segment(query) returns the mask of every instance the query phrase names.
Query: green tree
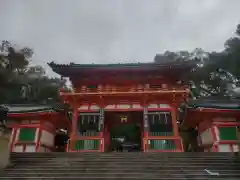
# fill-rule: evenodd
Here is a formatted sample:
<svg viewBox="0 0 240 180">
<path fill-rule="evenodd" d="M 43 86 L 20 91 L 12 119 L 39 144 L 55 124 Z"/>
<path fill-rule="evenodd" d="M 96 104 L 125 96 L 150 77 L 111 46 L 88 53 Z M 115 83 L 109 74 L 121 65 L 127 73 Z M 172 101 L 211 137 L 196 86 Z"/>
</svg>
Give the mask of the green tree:
<svg viewBox="0 0 240 180">
<path fill-rule="evenodd" d="M 30 61 L 33 54 L 33 50 L 27 47 L 22 48 L 17 51 L 9 41 L 2 41 L 1 47 L 0 60 L 0 79 L 1 80 L 0 94 L 4 94 L 1 96 L 0 103 L 45 103 L 49 101 L 58 101 L 58 89 L 65 86 L 65 81 L 61 79 L 57 78 L 49 78 L 46 74 L 44 68 L 40 66 L 29 66 Z"/>
</svg>

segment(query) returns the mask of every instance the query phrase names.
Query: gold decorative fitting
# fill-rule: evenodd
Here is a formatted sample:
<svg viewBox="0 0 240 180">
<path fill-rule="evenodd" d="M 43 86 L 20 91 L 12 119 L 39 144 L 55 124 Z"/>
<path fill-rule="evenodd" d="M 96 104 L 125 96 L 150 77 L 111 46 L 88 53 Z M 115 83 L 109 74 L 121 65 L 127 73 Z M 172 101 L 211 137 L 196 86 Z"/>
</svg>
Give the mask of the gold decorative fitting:
<svg viewBox="0 0 240 180">
<path fill-rule="evenodd" d="M 124 122 L 126 123 L 127 121 L 127 117 L 120 117 L 121 121 L 121 123 L 125 123 Z"/>
</svg>

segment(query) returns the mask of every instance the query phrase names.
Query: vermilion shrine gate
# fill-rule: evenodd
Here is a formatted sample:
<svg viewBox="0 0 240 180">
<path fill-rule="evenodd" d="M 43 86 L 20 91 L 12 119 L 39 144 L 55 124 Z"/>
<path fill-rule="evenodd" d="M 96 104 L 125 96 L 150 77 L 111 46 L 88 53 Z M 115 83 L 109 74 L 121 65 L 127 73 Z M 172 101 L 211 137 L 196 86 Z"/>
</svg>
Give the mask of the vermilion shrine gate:
<svg viewBox="0 0 240 180">
<path fill-rule="evenodd" d="M 114 139 L 119 138 L 124 138 L 129 141 L 139 144 L 142 151 L 147 152 L 182 152 L 183 150 L 181 139 L 178 132 L 177 113 L 179 105 L 187 100 L 189 92 L 187 84 L 184 84 L 183 78 L 196 64 L 192 62 L 170 62 L 166 63 L 146 63 L 124 64 L 99 65 L 95 64 L 85 65 L 74 64 L 64 65 L 52 63 L 49 64 L 52 70 L 63 77 L 68 77 L 71 81 L 74 88 L 74 92 L 67 92 L 61 91 L 60 95 L 64 102 L 69 104 L 73 108 L 72 121 L 72 130 L 68 147 L 68 151 L 91 152 L 102 152 L 111 151 L 114 144 Z"/>
<path fill-rule="evenodd" d="M 69 77 L 73 85 L 74 90 L 71 92 L 60 91 L 60 95 L 64 103 L 66 103 L 71 106 L 71 110 L 48 105 L 16 105 L 7 107 L 8 114 L 6 119 L 6 108 L 4 108 L 1 119 L 7 120 L 7 124 L 12 130 L 12 134 L 10 140 L 10 151 L 17 152 L 46 152 L 56 150 L 54 146 L 54 137 L 56 137 L 56 130 L 62 128 L 67 129 L 70 133 L 70 138 L 67 144 L 66 151 L 73 152 L 105 152 L 115 150 L 118 146 L 118 142 L 124 140 L 128 144 L 136 144 L 137 149 L 146 152 L 183 152 L 182 140 L 179 134 L 177 115 L 179 106 L 183 103 L 187 104 L 183 119 L 182 127 L 197 129 L 198 133 L 198 147 L 207 152 L 235 152 L 239 150 L 238 140 L 239 130 L 240 102 L 237 100 L 202 99 L 194 100 L 188 100 L 189 91 L 188 86 L 184 81 L 184 77 L 191 69 L 195 67 L 195 62 L 169 62 L 167 63 L 147 63 L 125 64 L 99 65 L 94 64 L 90 65 L 79 65 L 75 64 L 63 65 L 51 63 L 49 64 L 52 69 L 63 77 Z"/>
</svg>

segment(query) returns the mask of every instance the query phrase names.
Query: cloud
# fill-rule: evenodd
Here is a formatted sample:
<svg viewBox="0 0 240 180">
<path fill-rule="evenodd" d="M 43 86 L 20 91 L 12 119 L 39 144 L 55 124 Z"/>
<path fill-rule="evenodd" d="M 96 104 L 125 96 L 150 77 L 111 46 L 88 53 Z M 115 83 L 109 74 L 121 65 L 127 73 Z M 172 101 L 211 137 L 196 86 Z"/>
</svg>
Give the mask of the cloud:
<svg viewBox="0 0 240 180">
<path fill-rule="evenodd" d="M 209 51 L 222 49 L 226 39 L 231 36 L 239 22 L 240 11 L 238 9 L 240 1 L 236 0 L 229 1 L 223 0 L 125 0 L 61 0 L 53 0 L 49 1 L 45 0 L 38 1 L 28 0 L 0 0 L 0 39 L 6 39 L 23 46 L 28 46 L 33 48 L 35 52 L 33 59 L 34 63 L 46 66 L 47 62 L 54 61 L 61 63 L 75 62 L 76 63 L 101 63 L 124 62 L 147 62 L 152 61 L 156 53 L 163 52 L 166 50 L 191 50 L 197 47 L 201 47 Z M 48 68 L 46 69 L 49 74 L 53 75 Z"/>
</svg>

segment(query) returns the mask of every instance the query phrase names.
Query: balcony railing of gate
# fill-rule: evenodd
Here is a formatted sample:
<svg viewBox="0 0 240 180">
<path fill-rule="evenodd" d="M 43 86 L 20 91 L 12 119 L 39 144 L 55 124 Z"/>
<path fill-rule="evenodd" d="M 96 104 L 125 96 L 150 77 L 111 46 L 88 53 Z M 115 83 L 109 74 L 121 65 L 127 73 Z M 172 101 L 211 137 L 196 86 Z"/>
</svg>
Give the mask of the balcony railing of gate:
<svg viewBox="0 0 240 180">
<path fill-rule="evenodd" d="M 159 87 L 149 87 L 149 85 L 145 85 L 131 86 L 113 86 L 107 85 L 105 86 L 99 86 L 95 88 L 90 88 L 86 86 L 81 86 L 83 87 L 77 88 L 76 87 L 75 92 L 87 93 L 108 92 L 134 92 L 151 91 L 183 91 L 183 92 L 187 90 L 189 88 L 185 86 L 171 86 L 163 85 Z"/>
</svg>

